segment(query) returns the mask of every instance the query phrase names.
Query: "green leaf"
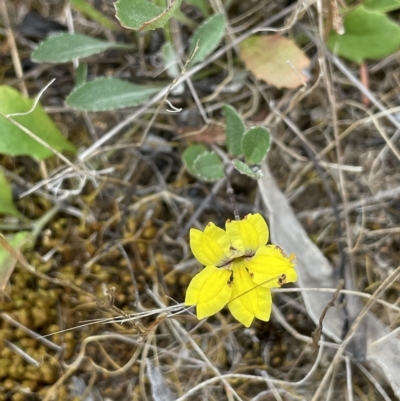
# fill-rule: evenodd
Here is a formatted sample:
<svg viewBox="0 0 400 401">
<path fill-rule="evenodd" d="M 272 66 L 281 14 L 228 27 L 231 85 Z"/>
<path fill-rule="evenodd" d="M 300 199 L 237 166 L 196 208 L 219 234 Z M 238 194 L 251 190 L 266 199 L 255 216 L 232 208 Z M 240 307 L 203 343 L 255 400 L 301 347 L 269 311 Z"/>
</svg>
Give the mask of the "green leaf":
<svg viewBox="0 0 400 401">
<path fill-rule="evenodd" d="M 345 32 L 342 36 L 332 31 L 328 37 L 327 44 L 330 49 L 339 55 L 357 63 L 361 63 L 366 59 L 380 59 L 396 52 L 400 47 L 400 26 L 392 21 L 385 15 L 379 12 L 369 10 L 362 6 L 359 6 L 346 14 L 344 17 L 344 24 Z"/>
<path fill-rule="evenodd" d="M 225 17 L 221 14 L 216 14 L 207 19 L 199 26 L 190 39 L 189 44 L 189 56 L 193 56 L 188 66 L 192 66 L 197 63 L 202 61 L 216 49 L 221 41 L 224 35 L 226 24 Z M 193 54 L 196 48 L 198 47 L 194 55 Z"/>
<path fill-rule="evenodd" d="M 0 169 L 0 214 L 4 214 L 14 216 L 20 218 L 22 217 L 22 214 L 18 211 L 14 205 L 12 197 L 12 189 L 10 185 L 6 179 L 2 171 Z"/>
<path fill-rule="evenodd" d="M 393 11 L 399 9 L 400 9 L 400 0 L 367 0 L 363 2 L 363 6 L 372 11 L 376 11 L 384 13 Z"/>
<path fill-rule="evenodd" d="M 78 10 L 82 14 L 86 16 L 92 20 L 107 28 L 111 30 L 119 30 L 119 25 L 113 21 L 109 19 L 104 15 L 96 9 L 86 0 L 70 0 L 74 8 Z"/>
<path fill-rule="evenodd" d="M 253 169 L 249 166 L 241 161 L 235 158 L 232 162 L 234 166 L 240 173 L 248 176 L 255 179 L 263 178 L 263 174 L 261 170 Z"/>
<path fill-rule="evenodd" d="M 242 140 L 242 153 L 245 155 L 246 161 L 248 164 L 252 165 L 260 163 L 266 156 L 269 150 L 270 146 L 270 134 L 268 130 L 262 127 L 253 127 L 244 133 Z"/>
<path fill-rule="evenodd" d="M 7 115 L 15 113 L 25 113 L 31 110 L 35 102 L 33 99 L 29 99 L 25 97 L 18 91 L 8 86 L 0 86 L 0 154 L 4 154 L 13 156 L 26 155 L 42 160 L 48 157 L 53 156 L 53 152 L 44 147 L 5 117 Z M 38 103 L 33 111 L 26 115 L 10 116 L 17 122 L 36 135 L 56 150 L 61 152 L 65 150 L 75 153 L 76 149 L 61 133 L 43 109 L 39 103 Z"/>
<path fill-rule="evenodd" d="M 31 56 L 32 60 L 36 62 L 43 62 L 60 63 L 90 56 L 112 48 L 131 49 L 133 46 L 105 41 L 93 38 L 85 35 L 79 34 L 62 33 L 51 36 L 39 44 L 39 45 L 34 51 Z"/>
<path fill-rule="evenodd" d="M 30 241 L 30 237 L 31 233 L 23 231 L 14 235 L 8 236 L 7 235 L 6 239 L 2 238 L 0 240 L 0 292 L 4 291 L 11 275 L 17 262 L 17 260 L 12 256 L 7 248 L 12 248 L 18 253 L 22 247 Z"/>
<path fill-rule="evenodd" d="M 173 0 L 171 5 L 165 9 L 154 4 L 147 0 L 118 0 L 115 4 L 117 18 L 123 27 L 137 31 L 143 31 L 152 30 L 163 27 L 179 8 L 182 0 Z"/>
<path fill-rule="evenodd" d="M 229 154 L 236 156 L 242 154 L 242 148 L 241 144 L 243 135 L 245 131 L 245 125 L 243 121 L 235 109 L 235 108 L 229 105 L 223 105 L 223 111 L 225 116 L 226 122 L 226 143 L 228 150 Z"/>
<path fill-rule="evenodd" d="M 183 162 L 185 166 L 189 173 L 195 176 L 196 176 L 196 173 L 194 167 L 193 168 L 194 163 L 198 156 L 206 152 L 208 150 L 207 149 L 204 145 L 200 144 L 195 144 L 187 147 L 185 151 L 183 152 L 182 157 Z"/>
<path fill-rule="evenodd" d="M 132 84 L 126 81 L 114 78 L 105 78 L 103 77 L 90 82 L 85 83 L 81 86 L 75 89 L 66 99 L 66 104 L 75 109 L 89 111 L 103 111 L 135 106 L 139 105 L 147 101 L 151 95 L 161 90 L 161 86 L 149 86 Z"/>
<path fill-rule="evenodd" d="M 195 160 L 193 164 L 193 168 L 196 176 L 200 179 L 204 181 L 212 182 L 217 181 L 221 179 L 225 176 L 223 163 L 216 153 L 212 151 L 213 152 L 205 152 L 199 155 Z"/>
</svg>

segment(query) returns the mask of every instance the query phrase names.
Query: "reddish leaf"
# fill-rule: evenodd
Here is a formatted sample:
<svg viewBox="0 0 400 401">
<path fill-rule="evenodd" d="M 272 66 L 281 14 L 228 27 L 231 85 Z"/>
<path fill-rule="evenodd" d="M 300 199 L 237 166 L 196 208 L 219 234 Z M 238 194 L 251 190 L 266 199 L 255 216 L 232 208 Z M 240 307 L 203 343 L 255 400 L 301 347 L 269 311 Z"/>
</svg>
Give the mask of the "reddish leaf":
<svg viewBox="0 0 400 401">
<path fill-rule="evenodd" d="M 296 88 L 307 82 L 308 78 L 305 71 L 310 65 L 310 61 L 300 48 L 299 49 L 293 41 L 276 34 L 277 35 L 254 35 L 245 40 L 240 44 L 241 58 L 248 70 L 257 78 L 277 87 Z"/>
</svg>

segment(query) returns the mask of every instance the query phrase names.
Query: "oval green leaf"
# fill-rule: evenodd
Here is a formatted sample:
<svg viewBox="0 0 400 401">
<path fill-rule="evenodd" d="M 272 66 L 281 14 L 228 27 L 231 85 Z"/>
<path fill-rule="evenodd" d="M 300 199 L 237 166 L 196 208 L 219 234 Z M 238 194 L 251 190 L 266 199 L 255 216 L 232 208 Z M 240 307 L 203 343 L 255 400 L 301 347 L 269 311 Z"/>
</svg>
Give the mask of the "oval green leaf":
<svg viewBox="0 0 400 401">
<path fill-rule="evenodd" d="M 115 4 L 117 18 L 123 27 L 137 31 L 145 31 L 152 30 L 163 27 L 179 8 L 182 0 L 173 0 L 171 5 L 167 8 L 160 7 L 147 0 L 118 0 Z"/>
<path fill-rule="evenodd" d="M 217 14 L 208 18 L 199 26 L 190 39 L 189 44 L 189 57 L 192 57 L 188 65 L 192 66 L 197 63 L 202 61 L 216 49 L 220 43 L 224 35 L 226 24 L 225 17 L 221 14 Z"/>
<path fill-rule="evenodd" d="M 363 6 L 359 6 L 347 13 L 344 18 L 344 24 L 345 32 L 342 36 L 332 31 L 328 37 L 327 44 L 330 49 L 339 55 L 357 63 L 361 63 L 366 59 L 380 59 L 394 53 L 400 49 L 400 26 L 388 18 L 385 14 L 367 9 Z"/>
<path fill-rule="evenodd" d="M 33 111 L 29 112 L 35 103 L 35 99 L 28 99 L 15 89 L 8 86 L 0 86 L 0 153 L 13 156 L 26 155 L 36 158 L 38 161 L 54 155 L 52 151 L 41 145 L 4 116 L 16 113 L 30 113 L 11 117 L 17 122 L 36 135 L 57 151 L 69 151 L 75 153 L 76 149 L 61 133 L 43 109 L 39 102 Z"/>
<path fill-rule="evenodd" d="M 232 162 L 236 170 L 238 170 L 240 173 L 248 176 L 255 179 L 259 179 L 263 177 L 263 174 L 261 170 L 252 169 L 251 167 L 241 161 L 235 158 Z"/>
<path fill-rule="evenodd" d="M 99 40 L 85 35 L 79 34 L 63 33 L 51 36 L 39 44 L 32 54 L 31 57 L 34 62 L 40 62 L 60 63 L 90 56 L 112 48 L 120 48 L 127 49 L 132 48 L 132 46 Z"/>
<path fill-rule="evenodd" d="M 193 169 L 197 177 L 203 181 L 212 182 L 218 181 L 224 177 L 224 168 L 223 163 L 216 153 L 212 151 L 213 152 L 205 152 L 199 155 L 195 160 L 193 164 Z"/>
<path fill-rule="evenodd" d="M 225 116 L 226 122 L 226 144 L 228 151 L 231 155 L 236 156 L 242 154 L 242 150 L 241 143 L 243 135 L 245 131 L 245 125 L 242 119 L 237 112 L 235 108 L 229 105 L 223 105 L 223 111 Z"/>
<path fill-rule="evenodd" d="M 194 162 L 197 158 L 198 156 L 207 151 L 207 149 L 204 145 L 200 144 L 192 144 L 194 145 L 189 145 L 185 150 L 182 155 L 182 159 L 185 166 L 189 173 L 195 176 L 196 176 L 196 173 L 194 169 Z"/>
<path fill-rule="evenodd" d="M 270 134 L 268 130 L 262 127 L 253 127 L 244 133 L 242 140 L 242 153 L 245 155 L 246 161 L 248 164 L 252 165 L 260 163 L 266 156 L 270 148 Z"/>
<path fill-rule="evenodd" d="M 148 100 L 150 96 L 156 93 L 163 88 L 159 86 L 152 86 L 138 85 L 114 78 L 105 78 L 103 77 L 90 82 L 85 83 L 73 91 L 66 99 L 66 104 L 75 109 L 89 111 L 104 111 L 136 106 L 142 104 Z"/>
</svg>

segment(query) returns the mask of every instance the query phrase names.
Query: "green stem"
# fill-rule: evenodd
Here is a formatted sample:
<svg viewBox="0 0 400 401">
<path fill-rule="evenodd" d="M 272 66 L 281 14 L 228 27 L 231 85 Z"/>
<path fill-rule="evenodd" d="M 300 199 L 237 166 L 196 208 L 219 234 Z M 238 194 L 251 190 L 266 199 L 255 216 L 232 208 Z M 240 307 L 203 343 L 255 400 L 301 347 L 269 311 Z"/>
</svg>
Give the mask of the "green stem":
<svg viewBox="0 0 400 401">
<path fill-rule="evenodd" d="M 55 205 L 38 219 L 34 221 L 33 225 L 32 238 L 32 244 L 34 244 L 38 235 L 42 232 L 43 229 L 49 222 L 58 212 L 60 209 L 60 205 Z"/>
</svg>

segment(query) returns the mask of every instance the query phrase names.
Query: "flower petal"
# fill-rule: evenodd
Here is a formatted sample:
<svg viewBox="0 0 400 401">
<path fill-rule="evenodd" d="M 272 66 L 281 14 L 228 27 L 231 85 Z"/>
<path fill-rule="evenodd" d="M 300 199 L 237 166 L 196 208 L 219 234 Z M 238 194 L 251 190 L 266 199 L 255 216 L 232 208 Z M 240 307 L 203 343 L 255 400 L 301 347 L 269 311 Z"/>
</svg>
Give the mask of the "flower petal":
<svg viewBox="0 0 400 401">
<path fill-rule="evenodd" d="M 192 228 L 190 231 L 190 246 L 193 254 L 198 261 L 205 266 L 213 265 L 214 266 L 219 266 L 229 259 L 231 253 L 229 240 L 224 230 L 216 226 L 211 221 L 205 228 L 204 232 Z"/>
<path fill-rule="evenodd" d="M 232 244 L 232 246 L 243 254 L 254 254 L 259 247 L 263 246 L 267 243 L 269 236 L 269 232 L 268 227 L 264 219 L 260 214 L 256 213 L 257 214 L 248 214 L 243 220 L 237 221 L 227 221 L 226 226 L 226 232 L 228 237 Z"/>
<path fill-rule="evenodd" d="M 231 301 L 227 304 L 233 316 L 246 327 L 250 326 L 255 316 L 256 317 L 264 321 L 268 321 L 270 317 L 272 304 L 271 293 L 270 289 L 258 286 L 253 282 L 249 273 L 242 263 L 239 264 L 233 267 L 233 279 Z"/>
<path fill-rule="evenodd" d="M 197 306 L 196 310 L 198 319 L 202 319 L 218 312 L 227 304 L 231 296 L 232 290 L 230 282 L 230 279 L 232 272 L 223 268 L 219 268 L 212 266 L 206 267 L 192 279 L 186 292 L 185 305 L 188 306 L 196 305 Z"/>
<path fill-rule="evenodd" d="M 274 245 L 269 245 L 259 248 L 254 256 L 245 260 L 244 264 L 252 274 L 253 282 L 262 285 L 263 287 L 272 288 L 278 287 L 287 282 L 295 282 L 297 279 L 297 274 L 295 269 L 294 256 L 286 257 L 278 246 Z"/>
</svg>

